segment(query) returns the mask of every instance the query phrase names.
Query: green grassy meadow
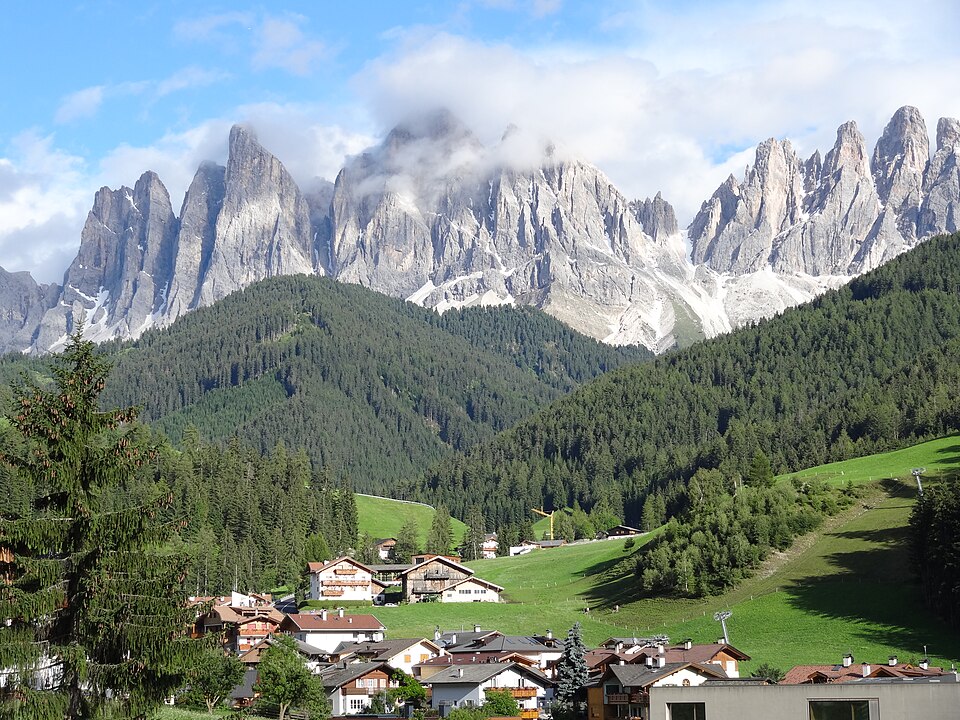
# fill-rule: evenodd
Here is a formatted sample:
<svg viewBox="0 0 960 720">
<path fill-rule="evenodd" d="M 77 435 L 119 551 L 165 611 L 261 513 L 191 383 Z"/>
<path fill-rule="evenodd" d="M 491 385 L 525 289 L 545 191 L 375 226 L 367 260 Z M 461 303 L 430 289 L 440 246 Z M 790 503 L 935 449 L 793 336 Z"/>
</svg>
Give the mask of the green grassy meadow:
<svg viewBox="0 0 960 720">
<path fill-rule="evenodd" d="M 899 451 L 814 468 L 796 475 L 820 477 L 844 485 L 849 479 L 861 488 L 859 502 L 839 516 L 829 519 L 821 529 L 799 539 L 789 551 L 771 557 L 750 579 L 723 595 L 699 600 L 638 598 L 632 591 L 633 556 L 649 535 L 627 550 L 622 539 L 587 543 L 537 551 L 522 557 L 470 562 L 480 576 L 505 587 L 506 604 L 416 605 L 374 609 L 377 616 L 388 628 L 388 637 L 430 636 L 437 624 L 444 630 L 470 629 L 476 624 L 510 633 L 544 632 L 548 629 L 561 636 L 579 620 L 587 643 L 592 646 L 613 635 L 642 636 L 663 633 L 675 640 L 691 637 L 697 642 L 712 642 L 723 633 L 712 615 L 719 610 L 733 611 L 727 623 L 731 642 L 753 657 L 746 670 L 764 661 L 786 669 L 796 664 L 837 662 L 849 651 L 859 661 L 884 662 L 890 654 L 908 661 L 923 658 L 925 644 L 932 663 L 948 666 L 960 658 L 960 635 L 932 616 L 923 605 L 909 571 L 906 525 L 917 491 L 909 469 L 924 466 L 929 483 L 960 470 L 960 437 L 951 436 Z"/>
<path fill-rule="evenodd" d="M 396 537 L 403 525 L 412 519 L 417 525 L 421 543 L 425 542 L 429 530 L 433 520 L 434 510 L 431 506 L 366 495 L 357 494 L 356 499 L 358 514 L 358 525 L 360 533 L 367 533 L 375 538 Z M 462 538 L 466 525 L 454 517 L 452 521 L 453 537 L 458 544 Z"/>
</svg>

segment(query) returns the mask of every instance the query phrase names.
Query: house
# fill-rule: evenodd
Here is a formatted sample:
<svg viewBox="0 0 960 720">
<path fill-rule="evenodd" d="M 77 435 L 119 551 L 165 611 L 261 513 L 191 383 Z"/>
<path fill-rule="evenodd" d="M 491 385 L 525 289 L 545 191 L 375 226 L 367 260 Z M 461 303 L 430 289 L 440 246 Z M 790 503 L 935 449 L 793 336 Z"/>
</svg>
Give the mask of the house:
<svg viewBox="0 0 960 720">
<path fill-rule="evenodd" d="M 294 639 L 297 651 L 303 659 L 307 667 L 314 673 L 318 672 L 321 668 L 331 664 L 329 653 L 301 641 Z M 258 643 L 239 657 L 240 662 L 249 667 L 259 664 L 264 651 L 275 643 L 273 637 L 268 637 Z"/>
<path fill-rule="evenodd" d="M 385 627 L 373 615 L 345 615 L 342 608 L 335 613 L 322 610 L 317 613 L 296 613 L 285 617 L 278 630 L 292 636 L 296 639 L 331 654 L 340 646 L 347 643 L 380 642 L 384 637 Z"/>
<path fill-rule="evenodd" d="M 865 720 L 878 720 L 892 718 L 922 718 L 926 720 L 947 720 L 957 717 L 957 709 L 960 705 L 960 683 L 953 672 L 942 678 L 878 678 L 831 684 L 771 685 L 743 680 L 709 681 L 692 687 L 658 686 L 650 689 L 649 720 L 768 720 L 772 718 L 800 718 L 812 720 L 831 720 L 838 718 Z"/>
<path fill-rule="evenodd" d="M 199 637 L 209 633 L 222 633 L 223 648 L 232 653 L 242 654 L 277 630 L 285 616 L 271 604 L 268 597 L 235 593 L 229 599 L 225 597 L 213 599 L 197 598 L 194 602 L 212 602 L 216 603 L 206 612 L 198 616 L 194 628 L 194 634 Z"/>
<path fill-rule="evenodd" d="M 481 546 L 481 557 L 484 559 L 494 559 L 497 557 L 499 545 L 498 544 L 497 533 L 484 534 Z"/>
<path fill-rule="evenodd" d="M 486 635 L 468 642 L 464 642 L 447 648 L 447 652 L 453 655 L 469 655 L 477 653 L 493 653 L 502 656 L 513 654 L 518 655 L 544 669 L 556 662 L 562 656 L 563 643 L 553 637 L 552 632 L 548 631 L 545 636 L 522 636 L 506 635 L 499 633 Z"/>
<path fill-rule="evenodd" d="M 484 704 L 487 692 L 506 689 L 516 699 L 521 710 L 521 718 L 528 719 L 537 718 L 548 705 L 549 699 L 552 695 L 553 683 L 538 670 L 516 663 L 477 663 L 473 664 L 457 664 L 430 676 L 424 683 L 431 689 L 431 707 L 440 711 L 441 716 L 445 716 L 451 709 L 462 707 L 475 707 Z"/>
<path fill-rule="evenodd" d="M 826 684 L 850 682 L 866 679 L 891 678 L 938 677 L 946 675 L 941 667 L 931 667 L 927 659 L 922 660 L 916 665 L 905 663 L 899 663 L 897 656 L 890 656 L 886 664 L 854 663 L 853 656 L 847 654 L 840 664 L 826 665 L 807 665 L 795 666 L 789 670 L 779 684 Z"/>
<path fill-rule="evenodd" d="M 401 670 L 409 675 L 414 675 L 414 666 L 420 663 L 426 662 L 444 653 L 443 648 L 428 639 L 394 639 L 375 642 L 345 644 L 337 649 L 333 659 L 337 662 L 385 662 L 393 668 Z"/>
<path fill-rule="evenodd" d="M 667 637 L 662 636 L 657 638 L 610 638 L 599 646 L 610 652 L 613 657 L 609 661 L 598 660 L 592 653 L 591 660 L 598 669 L 623 660 L 629 664 L 644 664 L 650 667 L 656 663 L 658 658 L 663 657 L 667 663 L 685 662 L 714 664 L 722 667 L 726 676 L 730 678 L 739 678 L 739 662 L 750 660 L 750 656 L 727 643 L 721 642 L 705 644 L 694 644 L 691 639 L 686 639 L 682 643 L 670 645 Z"/>
<path fill-rule="evenodd" d="M 386 563 L 395 559 L 395 547 L 397 542 L 396 538 L 389 537 L 391 538 L 384 538 L 376 539 L 374 545 L 376 551 L 380 559 Z"/>
<path fill-rule="evenodd" d="M 331 718 L 365 713 L 374 696 L 381 694 L 385 695 L 390 689 L 398 686 L 398 682 L 392 679 L 393 669 L 385 662 L 364 662 L 362 663 L 346 664 L 340 663 L 323 669 L 317 674 L 331 705 Z"/>
<path fill-rule="evenodd" d="M 306 572 L 309 578 L 308 599 L 319 600 L 354 601 L 371 601 L 384 590 L 384 584 L 374 579 L 374 574 L 371 568 L 349 557 L 344 556 L 325 563 L 313 562 L 308 563 Z"/>
<path fill-rule="evenodd" d="M 472 577 L 453 584 L 444 589 L 441 601 L 446 603 L 461 602 L 500 602 L 500 594 L 505 588 L 477 577 Z"/>
<path fill-rule="evenodd" d="M 650 720 L 650 692 L 652 688 L 664 685 L 676 685 L 686 687 L 698 686 L 710 679 L 725 677 L 722 669 L 716 665 L 685 662 L 668 663 L 662 655 L 652 668 L 642 664 L 611 665 L 596 681 L 587 686 L 588 720 L 612 720 L 620 718 L 630 718 L 634 720 Z"/>
<path fill-rule="evenodd" d="M 605 530 L 601 530 L 596 533 L 596 539 L 602 539 L 637 536 L 643 534 L 640 529 L 635 528 L 621 524 Z"/>
<path fill-rule="evenodd" d="M 438 656 L 413 666 L 412 676 L 424 685 L 431 676 L 455 665 L 469 665 L 489 663 L 515 663 L 537 669 L 537 663 L 515 653 L 489 652 L 480 651 L 475 653 L 446 654 Z"/>
<path fill-rule="evenodd" d="M 401 573 L 401 578 L 404 598 L 410 603 L 428 601 L 451 602 L 498 602 L 503 588 L 474 576 L 474 571 L 446 556 L 434 555 L 426 555 L 422 561 L 413 565 Z M 463 582 L 471 579 L 470 583 Z"/>
</svg>

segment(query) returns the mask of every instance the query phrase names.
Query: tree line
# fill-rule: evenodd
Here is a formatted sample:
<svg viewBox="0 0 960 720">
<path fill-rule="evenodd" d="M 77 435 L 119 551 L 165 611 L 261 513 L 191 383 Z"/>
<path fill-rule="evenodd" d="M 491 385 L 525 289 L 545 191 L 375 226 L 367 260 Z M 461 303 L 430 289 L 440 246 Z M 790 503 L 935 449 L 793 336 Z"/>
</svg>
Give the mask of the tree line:
<svg viewBox="0 0 960 720">
<path fill-rule="evenodd" d="M 895 448 L 960 429 L 960 234 L 933 239 L 842 288 L 774 318 L 645 363 L 615 369 L 496 437 L 433 466 L 422 482 L 405 490 L 408 499 L 437 498 L 461 518 L 473 504 L 495 523 L 516 522 L 530 508 L 543 503 L 547 510 L 579 505 L 588 511 L 606 496 L 629 525 L 680 513 L 682 488 L 698 469 L 713 469 L 730 478 L 746 476 L 759 450 L 777 474 L 828 462 Z"/>
</svg>

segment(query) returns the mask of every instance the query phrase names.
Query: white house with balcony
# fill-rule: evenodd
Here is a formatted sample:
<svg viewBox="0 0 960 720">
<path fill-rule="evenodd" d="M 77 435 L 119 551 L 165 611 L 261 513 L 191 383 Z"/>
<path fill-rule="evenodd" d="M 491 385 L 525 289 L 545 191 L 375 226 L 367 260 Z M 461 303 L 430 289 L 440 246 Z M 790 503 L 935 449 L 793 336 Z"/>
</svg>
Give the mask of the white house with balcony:
<svg viewBox="0 0 960 720">
<path fill-rule="evenodd" d="M 441 716 L 456 708 L 481 706 L 485 702 L 487 693 L 494 691 L 507 691 L 515 698 L 520 708 L 522 718 L 529 720 L 539 717 L 552 699 L 553 685 L 552 681 L 536 669 L 515 663 L 478 662 L 473 664 L 456 665 L 430 676 L 424 683 L 432 689 L 431 707 L 440 711 Z"/>
</svg>

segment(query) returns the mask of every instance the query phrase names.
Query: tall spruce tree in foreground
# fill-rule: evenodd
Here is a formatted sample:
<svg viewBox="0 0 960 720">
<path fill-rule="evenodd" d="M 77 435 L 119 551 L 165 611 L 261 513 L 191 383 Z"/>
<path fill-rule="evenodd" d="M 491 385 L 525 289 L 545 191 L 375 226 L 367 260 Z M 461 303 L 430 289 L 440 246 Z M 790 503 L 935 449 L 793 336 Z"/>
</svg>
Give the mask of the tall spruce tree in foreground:
<svg viewBox="0 0 960 720">
<path fill-rule="evenodd" d="M 54 385 L 48 389 L 26 382 L 14 388 L 15 402 L 10 418 L 16 440 L 0 449 L 0 473 L 19 484 L 23 500 L 0 509 L 0 621 L 0 668 L 4 668 L 5 684 L 0 690 L 0 717 L 37 718 L 143 717 L 182 684 L 183 676 L 195 663 L 202 645 L 186 636 L 192 616 L 181 588 L 183 563 L 162 550 L 175 529 L 160 519 L 170 495 L 152 478 L 138 484 L 137 493 L 127 492 L 140 473 L 147 474 L 154 453 L 137 438 L 134 409 L 101 412 L 97 404 L 109 367 L 78 332 L 54 366 Z"/>
<path fill-rule="evenodd" d="M 585 705 L 583 701 L 584 689 L 588 676 L 585 655 L 586 650 L 583 642 L 580 623 L 576 622 L 570 629 L 564 643 L 564 649 L 557 665 L 557 684 L 555 692 L 555 700 L 552 707 L 552 715 L 559 720 L 574 720 L 585 715 Z"/>
<path fill-rule="evenodd" d="M 446 555 L 450 553 L 450 549 L 453 541 L 453 535 L 450 515 L 446 506 L 441 503 L 435 510 L 431 526 L 427 536 L 425 548 L 427 552 L 442 555 Z"/>
</svg>

